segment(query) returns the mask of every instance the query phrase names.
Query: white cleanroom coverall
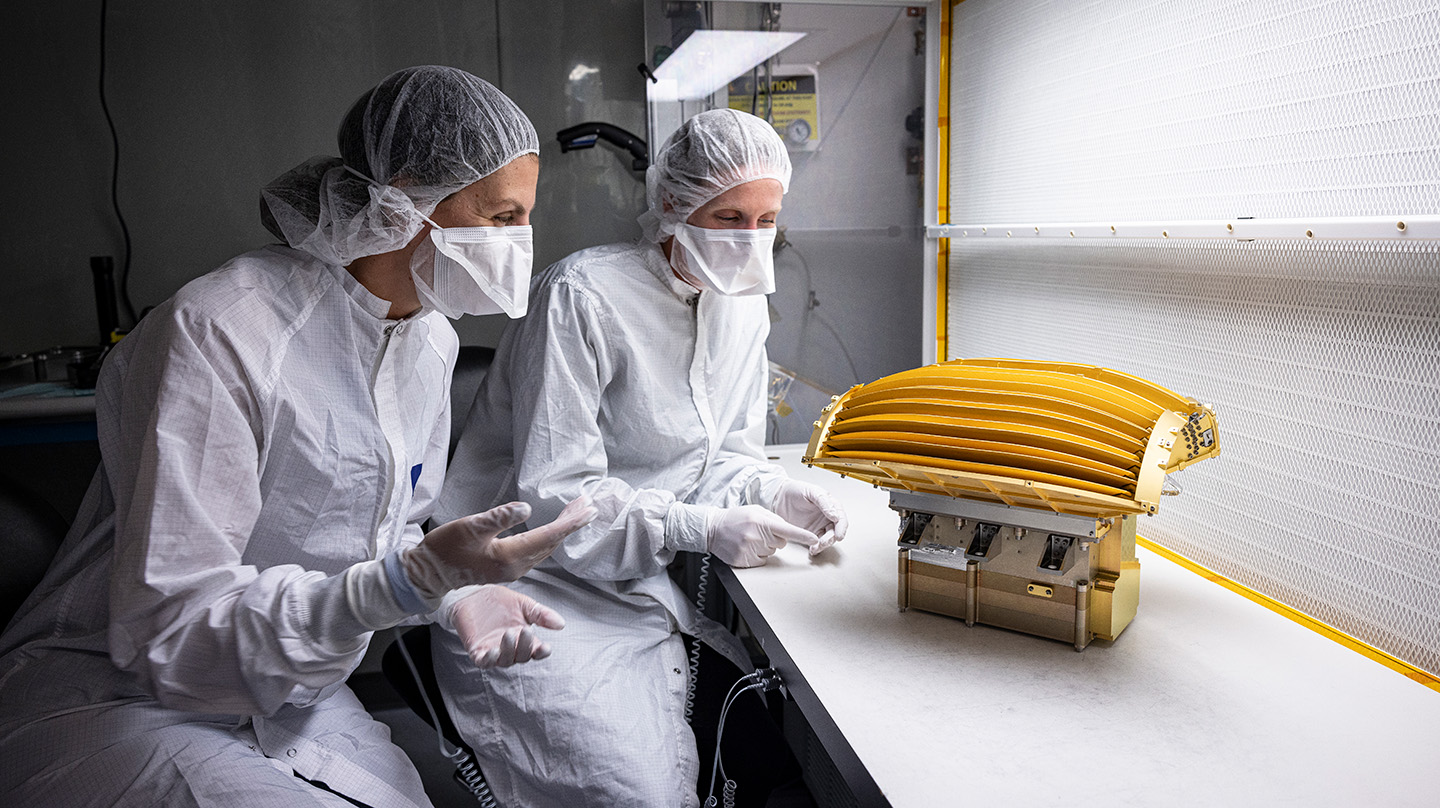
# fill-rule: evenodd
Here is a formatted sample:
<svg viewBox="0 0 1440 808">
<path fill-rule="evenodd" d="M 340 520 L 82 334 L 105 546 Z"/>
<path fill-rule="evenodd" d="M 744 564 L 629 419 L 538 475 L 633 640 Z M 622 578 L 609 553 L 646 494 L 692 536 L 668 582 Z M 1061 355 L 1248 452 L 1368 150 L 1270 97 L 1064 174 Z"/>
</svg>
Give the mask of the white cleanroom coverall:
<svg viewBox="0 0 1440 808">
<path fill-rule="evenodd" d="M 675 278 L 658 244 L 639 242 L 586 249 L 552 266 L 533 283 L 529 316 L 510 325 L 468 417 L 436 513 L 442 519 L 517 498 L 531 504 L 536 525 L 554 518 L 573 497 L 586 493 L 600 514 L 591 524 L 571 535 L 550 558 L 512 586 L 565 614 L 564 642 L 544 664 L 489 671 L 475 670 L 450 632 L 436 632 L 435 666 L 450 712 L 504 806 L 696 806 L 697 751 L 683 711 L 688 667 L 679 631 L 700 636 L 745 669 L 750 667 L 734 637 L 700 615 L 665 570 L 679 550 L 706 552 L 705 506 L 763 505 L 786 475 L 762 455 L 768 366 L 764 345 L 769 326 L 766 298 L 702 294 Z"/>
<path fill-rule="evenodd" d="M 419 542 L 443 475 L 448 438 L 449 378 L 459 342 L 446 318 L 434 313 L 387 321 L 390 304 L 367 291 L 346 271 L 286 246 L 247 253 L 193 282 L 146 317 L 106 361 L 96 403 L 102 463 L 55 563 L 0 642 L 0 802 L 7 805 L 246 806 L 347 805 L 344 800 L 303 783 L 296 774 L 376 808 L 429 805 L 414 768 L 343 683 L 365 652 L 370 636 L 347 609 L 336 578 L 349 566 Z"/>
</svg>

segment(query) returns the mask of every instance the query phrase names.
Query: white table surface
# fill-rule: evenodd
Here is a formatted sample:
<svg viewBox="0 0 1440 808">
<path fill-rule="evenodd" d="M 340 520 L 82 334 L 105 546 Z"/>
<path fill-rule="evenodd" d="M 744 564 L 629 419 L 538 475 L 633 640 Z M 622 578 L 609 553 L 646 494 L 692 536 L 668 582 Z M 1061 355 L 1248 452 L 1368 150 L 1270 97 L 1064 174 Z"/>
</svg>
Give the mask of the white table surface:
<svg viewBox="0 0 1440 808">
<path fill-rule="evenodd" d="M 1045 803 L 1063 806 L 1440 806 L 1440 694 L 1142 548 L 1140 613 L 1114 644 L 1098 640 L 1079 653 L 1071 645 L 919 611 L 900 612 L 896 605 L 898 516 L 888 508 L 888 491 L 799 464 L 803 446 L 768 447 L 794 477 L 821 485 L 840 496 L 852 519 L 848 539 L 811 561 L 801 547 L 785 547 L 764 566 L 721 576 L 842 771 L 850 750 L 832 748 L 836 728 L 893 807 Z"/>
</svg>

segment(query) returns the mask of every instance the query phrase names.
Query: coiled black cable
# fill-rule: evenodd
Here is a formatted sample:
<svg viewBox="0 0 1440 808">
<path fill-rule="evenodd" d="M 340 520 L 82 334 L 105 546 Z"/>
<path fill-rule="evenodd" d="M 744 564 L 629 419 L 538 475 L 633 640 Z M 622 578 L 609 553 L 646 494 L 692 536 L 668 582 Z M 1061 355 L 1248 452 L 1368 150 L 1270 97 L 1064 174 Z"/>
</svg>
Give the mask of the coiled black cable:
<svg viewBox="0 0 1440 808">
<path fill-rule="evenodd" d="M 684 710 L 684 717 L 688 724 L 693 723 L 694 703 L 698 677 L 698 669 L 701 651 L 701 641 L 697 638 L 691 647 L 688 660 L 689 664 Z M 702 558 L 700 563 L 699 580 L 696 589 L 696 599 L 697 611 L 704 617 L 706 603 L 711 555 L 707 553 Z"/>
</svg>

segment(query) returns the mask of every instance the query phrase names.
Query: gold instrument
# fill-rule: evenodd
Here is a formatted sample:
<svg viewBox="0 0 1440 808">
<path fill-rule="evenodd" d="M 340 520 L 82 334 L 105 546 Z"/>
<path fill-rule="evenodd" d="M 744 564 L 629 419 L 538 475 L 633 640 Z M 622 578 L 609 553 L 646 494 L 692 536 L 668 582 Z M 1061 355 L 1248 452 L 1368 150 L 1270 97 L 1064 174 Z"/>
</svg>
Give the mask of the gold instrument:
<svg viewBox="0 0 1440 808">
<path fill-rule="evenodd" d="M 1135 515 L 1156 513 L 1165 490 L 1165 475 L 1220 453 L 1214 410 L 1136 376 L 1081 364 L 1005 359 L 960 359 L 905 371 L 853 388 L 832 400 L 816 423 L 803 462 L 891 489 L 891 506 L 901 514 L 899 601 L 901 608 L 916 608 L 1071 642 L 1081 651 L 1094 637 L 1113 641 L 1134 616 L 1138 602 L 1139 563 L 1135 559 Z"/>
</svg>

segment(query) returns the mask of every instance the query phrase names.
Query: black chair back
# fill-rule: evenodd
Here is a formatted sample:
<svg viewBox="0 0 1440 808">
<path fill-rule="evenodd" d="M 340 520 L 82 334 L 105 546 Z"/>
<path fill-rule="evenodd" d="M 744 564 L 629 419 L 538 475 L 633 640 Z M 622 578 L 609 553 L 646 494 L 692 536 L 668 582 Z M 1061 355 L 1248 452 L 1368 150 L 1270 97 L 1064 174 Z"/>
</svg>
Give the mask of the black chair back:
<svg viewBox="0 0 1440 808">
<path fill-rule="evenodd" d="M 6 626 L 43 577 L 69 529 L 66 520 L 42 498 L 24 486 L 7 478 L 0 477 L 0 559 L 0 626 Z"/>
<path fill-rule="evenodd" d="M 450 718 L 434 672 L 431 654 L 430 626 L 420 626 L 408 630 L 386 649 L 382 658 L 382 671 L 386 679 L 413 712 L 433 727 L 430 714 L 421 696 L 420 686 L 401 653 L 400 644 L 404 643 L 437 716 L 442 734 L 452 745 L 465 746 L 464 741 Z"/>
<path fill-rule="evenodd" d="M 488 371 L 495 356 L 495 349 L 481 346 L 460 346 L 451 386 L 451 429 L 448 456 L 453 456 L 463 426 L 481 382 Z"/>
</svg>

